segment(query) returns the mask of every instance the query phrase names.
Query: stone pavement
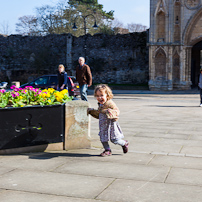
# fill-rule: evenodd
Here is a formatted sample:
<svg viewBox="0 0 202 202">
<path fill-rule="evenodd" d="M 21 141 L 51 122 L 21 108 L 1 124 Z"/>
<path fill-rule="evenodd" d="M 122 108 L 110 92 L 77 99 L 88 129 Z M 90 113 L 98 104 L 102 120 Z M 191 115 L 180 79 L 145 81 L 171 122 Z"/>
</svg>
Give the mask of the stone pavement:
<svg viewBox="0 0 202 202">
<path fill-rule="evenodd" d="M 199 106 L 199 95 L 197 91 L 176 93 L 165 93 L 137 92 L 115 91 L 114 100 L 121 111 L 119 122 L 126 138 L 130 142 L 129 153 L 123 154 L 120 146 L 110 144 L 114 155 L 107 157 L 98 157 L 102 150 L 98 135 L 98 120 L 91 118 L 92 149 L 88 149 L 38 153 L 30 153 L 15 155 L 0 155 L 0 202 L 66 202 L 94 202 L 99 201 L 114 202 L 202 202 L 202 135 L 201 130 L 202 110 Z M 91 94 L 88 99 L 92 107 L 96 107 L 96 101 Z"/>
</svg>

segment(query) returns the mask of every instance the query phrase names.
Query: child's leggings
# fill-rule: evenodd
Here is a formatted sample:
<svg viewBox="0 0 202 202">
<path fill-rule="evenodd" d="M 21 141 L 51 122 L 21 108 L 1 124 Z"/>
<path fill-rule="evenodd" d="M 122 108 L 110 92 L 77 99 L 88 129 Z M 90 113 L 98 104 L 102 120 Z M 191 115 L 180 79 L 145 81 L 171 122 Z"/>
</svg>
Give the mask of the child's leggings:
<svg viewBox="0 0 202 202">
<path fill-rule="evenodd" d="M 117 144 L 121 146 L 124 146 L 126 142 L 124 140 L 120 139 L 111 139 L 111 142 L 115 144 Z M 105 150 L 107 151 L 111 151 L 110 147 L 108 142 L 102 142 L 102 144 Z"/>
</svg>

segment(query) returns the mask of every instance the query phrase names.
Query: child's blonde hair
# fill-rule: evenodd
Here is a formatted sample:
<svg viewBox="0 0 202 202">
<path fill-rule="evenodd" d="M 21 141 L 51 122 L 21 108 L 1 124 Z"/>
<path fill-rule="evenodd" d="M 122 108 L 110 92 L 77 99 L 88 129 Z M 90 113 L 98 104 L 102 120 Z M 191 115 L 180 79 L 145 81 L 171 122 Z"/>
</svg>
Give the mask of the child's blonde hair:
<svg viewBox="0 0 202 202">
<path fill-rule="evenodd" d="M 65 68 L 63 64 L 59 64 L 58 69 L 60 68 L 63 69 L 64 72 Z"/>
<path fill-rule="evenodd" d="M 94 90 L 94 96 L 95 98 L 98 90 L 101 91 L 105 91 L 105 92 L 107 95 L 107 100 L 109 100 L 113 98 L 113 94 L 111 89 L 110 89 L 108 85 L 104 84 L 100 84 L 96 86 Z"/>
</svg>

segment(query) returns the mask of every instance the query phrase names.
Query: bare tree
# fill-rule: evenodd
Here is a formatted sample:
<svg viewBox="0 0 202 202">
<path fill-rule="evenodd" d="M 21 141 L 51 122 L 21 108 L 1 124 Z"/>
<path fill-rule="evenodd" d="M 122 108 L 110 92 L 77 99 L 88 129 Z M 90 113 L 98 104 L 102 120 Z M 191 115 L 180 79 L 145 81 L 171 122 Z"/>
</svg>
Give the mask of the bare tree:
<svg viewBox="0 0 202 202">
<path fill-rule="evenodd" d="M 24 16 L 19 18 L 19 23 L 16 23 L 16 32 L 17 32 L 22 35 L 27 35 L 31 36 L 38 35 L 38 31 L 37 18 L 35 16 L 27 15 L 29 16 Z"/>
<path fill-rule="evenodd" d="M 124 24 L 116 18 L 112 21 L 111 22 L 110 26 L 113 28 L 115 27 L 119 27 L 123 28 L 124 26 Z"/>
<path fill-rule="evenodd" d="M 123 23 L 116 18 L 117 19 L 115 19 L 107 24 L 112 28 L 110 29 L 112 29 L 114 34 L 128 34 L 129 32 L 129 30 L 125 28 Z"/>
<path fill-rule="evenodd" d="M 0 25 L 0 33 L 4 35 L 9 35 L 11 33 L 8 22 L 5 22 L 5 21 L 1 24 Z"/>
<path fill-rule="evenodd" d="M 129 31 L 132 32 L 142 32 L 147 30 L 149 28 L 147 26 L 140 24 L 130 23 L 132 24 L 128 24 L 127 26 Z"/>
<path fill-rule="evenodd" d="M 39 22 L 41 30 L 42 31 L 47 34 L 52 34 L 56 32 L 54 32 L 55 16 L 55 7 L 54 7 L 47 5 L 42 7 L 36 8 L 36 9 Z"/>
</svg>

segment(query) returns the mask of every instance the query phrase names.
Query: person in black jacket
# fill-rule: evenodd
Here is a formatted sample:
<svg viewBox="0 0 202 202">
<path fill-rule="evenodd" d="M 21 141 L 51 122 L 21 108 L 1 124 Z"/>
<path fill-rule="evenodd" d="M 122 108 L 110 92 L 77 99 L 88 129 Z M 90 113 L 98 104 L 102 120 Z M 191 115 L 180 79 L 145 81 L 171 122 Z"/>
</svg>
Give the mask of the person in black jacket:
<svg viewBox="0 0 202 202">
<path fill-rule="evenodd" d="M 64 65 L 60 64 L 58 67 L 58 81 L 57 90 L 60 91 L 64 89 L 68 89 L 67 80 L 67 72 L 65 72 L 65 70 Z"/>
</svg>

